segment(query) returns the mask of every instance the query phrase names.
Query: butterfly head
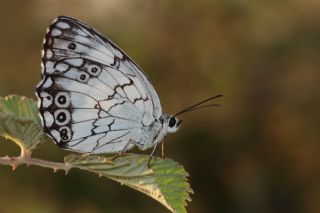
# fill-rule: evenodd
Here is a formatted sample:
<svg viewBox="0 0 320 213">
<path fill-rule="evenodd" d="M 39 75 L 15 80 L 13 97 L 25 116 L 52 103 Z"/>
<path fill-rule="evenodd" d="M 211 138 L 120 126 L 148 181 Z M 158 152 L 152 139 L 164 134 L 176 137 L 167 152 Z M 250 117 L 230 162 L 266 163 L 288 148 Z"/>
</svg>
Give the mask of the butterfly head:
<svg viewBox="0 0 320 213">
<path fill-rule="evenodd" d="M 213 103 L 209 104 L 204 104 L 206 103 L 217 98 L 222 97 L 222 95 L 218 95 L 211 97 L 199 102 L 198 103 L 186 108 L 183 110 L 173 115 L 163 114 L 159 119 L 161 123 L 165 133 L 175 133 L 179 128 L 182 123 L 182 120 L 179 120 L 177 116 L 191 111 L 197 110 L 203 108 L 220 106 L 218 105 Z"/>
<path fill-rule="evenodd" d="M 179 128 L 182 123 L 182 120 L 179 120 L 177 117 L 177 116 L 165 114 L 163 114 L 160 119 L 160 120 L 162 123 L 164 128 L 166 129 L 168 133 L 175 133 Z"/>
</svg>

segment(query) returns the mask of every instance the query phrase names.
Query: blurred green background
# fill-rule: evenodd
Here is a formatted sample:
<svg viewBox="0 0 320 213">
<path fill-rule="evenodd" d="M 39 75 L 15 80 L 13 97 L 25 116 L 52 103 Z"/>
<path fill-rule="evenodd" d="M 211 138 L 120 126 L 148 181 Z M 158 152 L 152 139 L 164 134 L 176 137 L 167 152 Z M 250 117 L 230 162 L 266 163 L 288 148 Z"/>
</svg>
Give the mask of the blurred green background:
<svg viewBox="0 0 320 213">
<path fill-rule="evenodd" d="M 173 113 L 206 97 L 222 93 L 224 98 L 216 101 L 223 107 L 203 110 L 181 116 L 184 122 L 178 133 L 168 136 L 166 142 L 166 156 L 180 162 L 190 174 L 190 183 L 195 192 L 188 207 L 189 212 L 304 212 L 309 213 L 320 212 L 320 110 L 320 93 L 318 88 L 320 80 L 320 1 L 287 0 L 283 1 L 224 0 L 172 1 L 122 0 L 64 1 L 42 0 L 16 1 L 0 0 L 0 95 L 17 94 L 35 98 L 35 86 L 40 79 L 40 52 L 45 31 L 52 19 L 59 15 L 71 16 L 86 22 L 108 36 L 132 57 L 143 69 L 151 79 L 160 97 L 164 112 Z M 12 172 L 10 167 L 0 166 L 0 212 L 72 212 L 167 212 L 162 206 L 146 196 L 119 184 L 93 174 L 75 170 L 66 176 L 61 172 L 55 173 L 43 168 L 23 166 Z M 46 143 L 33 153 L 40 158 L 61 161 L 66 153 L 52 143 Z M 18 154 L 18 148 L 1 137 L 0 155 Z"/>
</svg>

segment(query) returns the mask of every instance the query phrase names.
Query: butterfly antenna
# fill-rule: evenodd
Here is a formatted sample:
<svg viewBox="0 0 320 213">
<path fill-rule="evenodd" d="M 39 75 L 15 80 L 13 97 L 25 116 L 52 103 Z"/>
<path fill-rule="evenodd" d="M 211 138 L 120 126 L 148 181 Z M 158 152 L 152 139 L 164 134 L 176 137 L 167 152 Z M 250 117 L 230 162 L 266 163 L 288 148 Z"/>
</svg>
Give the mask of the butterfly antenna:
<svg viewBox="0 0 320 213">
<path fill-rule="evenodd" d="M 206 105 L 195 107 L 191 109 L 187 110 L 183 112 L 184 113 L 196 110 L 203 108 L 216 107 L 220 107 L 220 105 L 218 104 L 208 104 L 210 105 Z M 178 113 L 181 114 L 182 114 L 182 113 Z"/>
<path fill-rule="evenodd" d="M 208 102 L 214 99 L 216 99 L 224 96 L 220 94 L 221 95 L 215 95 L 217 96 L 210 97 L 191 106 L 179 112 L 174 115 L 175 116 L 188 112 L 196 110 L 201 108 L 214 107 L 218 107 L 221 105 L 216 104 L 202 105 L 203 104 Z M 202 106 L 200 106 L 201 104 Z"/>
</svg>

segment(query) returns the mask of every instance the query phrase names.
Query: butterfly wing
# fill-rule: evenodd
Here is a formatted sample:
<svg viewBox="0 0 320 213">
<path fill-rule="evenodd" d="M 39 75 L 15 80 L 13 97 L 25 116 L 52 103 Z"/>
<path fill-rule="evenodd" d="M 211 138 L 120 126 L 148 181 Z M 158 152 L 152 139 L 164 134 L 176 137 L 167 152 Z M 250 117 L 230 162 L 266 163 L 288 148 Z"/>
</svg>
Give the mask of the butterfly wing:
<svg viewBox="0 0 320 213">
<path fill-rule="evenodd" d="M 157 94 L 144 73 L 124 52 L 108 39 L 102 36 L 99 32 L 79 21 L 68 17 L 59 17 L 50 25 L 44 41 L 42 56 L 42 79 L 37 87 L 37 94 L 39 102 L 39 110 L 45 132 L 53 138 L 56 143 L 64 148 L 80 152 L 101 153 L 121 152 L 124 148 L 128 149 L 133 147 L 133 143 L 127 143 L 131 141 L 138 143 L 142 141 L 141 126 L 150 124 L 161 116 L 161 105 Z"/>
</svg>

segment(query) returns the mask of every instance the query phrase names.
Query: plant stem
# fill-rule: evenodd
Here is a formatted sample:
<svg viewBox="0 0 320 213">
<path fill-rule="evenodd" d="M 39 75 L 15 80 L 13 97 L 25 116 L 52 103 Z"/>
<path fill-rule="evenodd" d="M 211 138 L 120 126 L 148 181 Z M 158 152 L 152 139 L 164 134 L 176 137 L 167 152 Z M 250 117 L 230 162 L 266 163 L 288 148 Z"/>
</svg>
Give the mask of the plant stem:
<svg viewBox="0 0 320 213">
<path fill-rule="evenodd" d="M 71 167 L 63 163 L 53 162 L 48 161 L 30 157 L 29 152 L 28 154 L 24 154 L 24 153 L 20 156 L 16 157 L 12 157 L 8 156 L 0 157 L 0 164 L 12 166 L 13 171 L 14 170 L 20 165 L 26 164 L 27 166 L 32 165 L 53 169 L 55 173 L 58 170 L 63 170 L 67 173 L 71 168 Z"/>
</svg>

